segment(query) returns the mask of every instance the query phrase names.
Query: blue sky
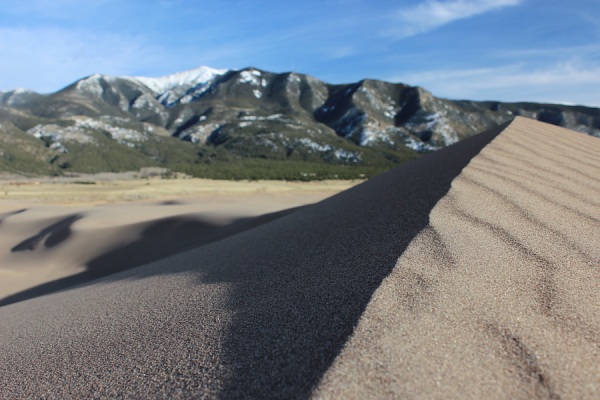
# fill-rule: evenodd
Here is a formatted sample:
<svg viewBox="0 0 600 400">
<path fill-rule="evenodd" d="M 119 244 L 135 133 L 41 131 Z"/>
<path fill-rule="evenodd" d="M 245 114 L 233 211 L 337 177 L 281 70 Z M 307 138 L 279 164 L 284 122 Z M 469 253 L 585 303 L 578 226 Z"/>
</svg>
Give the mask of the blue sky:
<svg viewBox="0 0 600 400">
<path fill-rule="evenodd" d="M 0 91 L 21 87 L 43 92 L 55 91 L 82 77 L 93 74 L 160 76 L 205 65 L 217 68 L 240 68 L 251 66 L 276 72 L 293 71 L 306 73 L 332 83 L 352 82 L 366 77 L 423 86 L 437 96 L 483 100 L 556 102 L 600 106 L 600 0 L 309 0 L 289 2 L 260 0 L 219 1 L 215 0 L 0 0 Z"/>
</svg>

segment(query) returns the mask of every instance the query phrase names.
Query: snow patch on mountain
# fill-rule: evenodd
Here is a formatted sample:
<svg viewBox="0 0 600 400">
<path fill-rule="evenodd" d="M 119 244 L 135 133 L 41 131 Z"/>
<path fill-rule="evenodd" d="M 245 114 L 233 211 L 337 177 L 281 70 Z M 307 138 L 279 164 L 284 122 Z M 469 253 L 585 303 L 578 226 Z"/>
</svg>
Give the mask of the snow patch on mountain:
<svg viewBox="0 0 600 400">
<path fill-rule="evenodd" d="M 452 129 L 450 121 L 443 111 L 429 113 L 420 116 L 414 121 L 408 122 L 405 126 L 408 130 L 414 133 L 423 132 L 429 132 L 432 134 L 439 135 L 444 146 L 447 146 L 456 143 L 458 139 L 456 132 Z"/>
<path fill-rule="evenodd" d="M 288 79 L 289 84 L 298 86 L 301 82 L 301 79 L 299 75 L 295 73 L 290 73 L 288 76 L 287 81 Z"/>
<path fill-rule="evenodd" d="M 66 141 L 77 142 L 83 144 L 97 144 L 94 138 L 81 132 L 76 126 L 63 127 L 55 124 L 40 124 L 26 131 L 29 134 L 45 142 L 50 149 L 58 152 L 59 153 L 67 153 L 68 149 L 63 142 Z"/>
<path fill-rule="evenodd" d="M 361 146 L 368 146 L 373 145 L 379 143 L 386 143 L 393 146 L 394 142 L 390 137 L 388 132 L 377 124 L 368 121 L 362 130 L 360 137 L 359 144 Z"/>
<path fill-rule="evenodd" d="M 253 121 L 274 120 L 283 120 L 284 118 L 283 114 L 273 114 L 271 115 L 265 116 L 245 115 L 241 115 L 240 114 L 239 119 L 243 121 Z"/>
<path fill-rule="evenodd" d="M 80 119 L 75 120 L 77 127 L 103 131 L 109 133 L 112 138 L 113 139 L 122 144 L 127 144 L 131 146 L 130 141 L 137 142 L 148 140 L 148 136 L 144 133 L 135 130 L 113 125 L 109 123 L 88 118 Z"/>
<path fill-rule="evenodd" d="M 76 83 L 76 88 L 81 91 L 100 97 L 103 95 L 104 91 L 101 81 L 103 79 L 109 82 L 111 81 L 113 77 L 99 74 L 95 74 L 83 79 L 82 79 Z"/>
<path fill-rule="evenodd" d="M 131 77 L 124 77 L 127 79 L 142 83 L 154 92 L 158 94 L 161 94 L 180 86 L 195 86 L 199 84 L 206 83 L 218 76 L 225 74 L 229 70 L 225 69 L 214 69 L 206 66 L 202 66 L 197 68 L 161 77 L 154 78 L 150 77 L 135 76 Z"/>
<path fill-rule="evenodd" d="M 409 136 L 407 136 L 404 140 L 404 145 L 409 148 L 417 152 L 423 153 L 425 152 L 434 151 L 439 149 L 442 147 L 434 146 L 428 144 Z"/>
<path fill-rule="evenodd" d="M 240 77 L 239 82 L 242 83 L 248 83 L 255 86 L 260 86 L 262 82 L 261 77 L 262 76 L 261 72 L 257 70 L 252 69 L 250 70 L 245 70 L 240 72 Z"/>
<path fill-rule="evenodd" d="M 343 162 L 350 163 L 357 163 L 361 161 L 361 157 L 358 153 L 342 149 L 336 148 L 329 144 L 321 144 L 314 141 L 308 138 L 301 138 L 296 140 L 297 145 L 300 145 L 312 151 L 321 153 L 325 153 L 331 155 L 336 159 Z"/>
<path fill-rule="evenodd" d="M 36 92 L 27 89 L 21 88 L 16 89 L 5 92 L 0 91 L 0 104 L 6 104 L 10 106 L 15 105 L 21 102 L 22 96 L 24 96 L 36 94 Z"/>
<path fill-rule="evenodd" d="M 215 79 L 229 71 L 226 69 L 216 69 L 203 66 L 198 68 L 169 75 L 155 78 L 138 76 L 126 77 L 122 78 L 145 86 L 153 92 L 157 100 L 165 106 L 170 107 L 179 102 L 185 104 L 191 102 L 200 96 L 211 87 L 210 83 Z"/>
<path fill-rule="evenodd" d="M 121 144 L 131 147 L 136 147 L 138 143 L 148 140 L 148 134 L 154 132 L 155 128 L 150 124 L 143 123 L 140 131 L 119 125 L 128 123 L 127 120 L 120 118 L 107 118 L 101 117 L 100 120 L 89 118 L 76 117 L 72 119 L 74 125 L 68 126 L 61 126 L 54 124 L 40 124 L 28 130 L 27 133 L 45 142 L 48 147 L 61 153 L 68 152 L 67 146 L 69 142 L 75 142 L 83 144 L 87 144 L 98 145 L 98 141 L 93 136 L 90 131 L 99 131 L 107 133 L 112 139 Z"/>
<path fill-rule="evenodd" d="M 11 96 L 27 94 L 33 94 L 37 93 L 33 91 L 28 89 L 22 88 L 17 88 L 6 92 L 0 92 L 0 95 L 7 95 Z"/>
</svg>

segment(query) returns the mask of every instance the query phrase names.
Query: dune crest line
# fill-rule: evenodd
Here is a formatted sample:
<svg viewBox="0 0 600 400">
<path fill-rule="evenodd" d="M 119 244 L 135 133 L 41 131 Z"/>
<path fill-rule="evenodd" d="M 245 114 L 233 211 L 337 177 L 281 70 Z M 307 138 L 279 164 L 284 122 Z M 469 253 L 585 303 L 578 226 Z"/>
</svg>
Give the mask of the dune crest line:
<svg viewBox="0 0 600 400">
<path fill-rule="evenodd" d="M 0 307 L 0 391 L 16 397 L 36 397 L 50 393 L 57 397 L 86 397 L 91 391 L 100 397 L 212 397 L 305 398 L 309 396 L 350 336 L 374 293 L 416 235 L 429 225 L 429 213 L 450 188 L 450 184 L 469 162 L 504 129 L 504 125 L 403 165 L 389 172 L 314 205 L 220 241 L 101 279 L 83 287 Z"/>
<path fill-rule="evenodd" d="M 600 166 L 593 162 L 576 162 L 581 156 L 576 149 L 584 147 L 599 154 L 600 141 L 571 131 L 518 117 L 473 160 L 454 181 L 450 190 L 431 211 L 429 226 L 417 236 L 398 260 L 394 269 L 375 293 L 350 340 L 322 380 L 315 395 L 319 398 L 499 398 L 588 399 L 600 396 L 600 290 L 600 231 L 597 224 L 600 214 L 599 207 L 579 207 L 574 211 L 564 206 L 574 198 L 588 205 L 594 204 L 600 196 L 599 188 L 576 171 L 582 168 L 588 176 L 600 176 Z M 563 170 L 565 178 L 577 177 L 571 184 L 558 186 L 552 177 L 557 165 L 570 165 Z M 523 158 L 535 171 L 529 171 L 511 160 Z M 563 146 L 571 140 L 578 146 Z M 498 161 L 503 168 L 493 168 Z"/>
</svg>

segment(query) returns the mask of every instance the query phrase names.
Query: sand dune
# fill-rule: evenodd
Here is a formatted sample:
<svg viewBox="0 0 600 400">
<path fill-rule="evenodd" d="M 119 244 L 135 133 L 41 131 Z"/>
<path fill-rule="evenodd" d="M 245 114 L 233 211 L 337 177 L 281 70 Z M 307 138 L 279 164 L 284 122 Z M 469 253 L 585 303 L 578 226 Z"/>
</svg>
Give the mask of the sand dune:
<svg viewBox="0 0 600 400">
<path fill-rule="evenodd" d="M 600 396 L 600 293 L 598 289 L 600 257 L 600 156 L 598 139 L 519 117 L 507 127 L 500 127 L 409 163 L 326 200 L 210 242 L 194 244 L 169 257 L 93 281 L 84 286 L 0 307 L 0 393 L 9 398 L 38 397 L 297 398 L 596 398 Z M 85 218 L 73 221 L 78 212 L 70 212 L 59 219 L 37 224 L 34 234 L 56 223 L 82 228 Z M 5 217 L 2 224 L 27 216 L 23 213 Z M 68 244 L 60 235 L 52 252 Z M 140 252 L 131 248 L 122 257 Z"/>
<path fill-rule="evenodd" d="M 600 178 L 600 157 L 593 154 L 581 155 L 581 149 L 600 149 L 600 141 L 535 122 L 519 118 L 475 158 L 454 181 L 451 189 L 431 211 L 429 226 L 416 237 L 373 297 L 354 334 L 321 383 L 318 392 L 323 398 L 410 397 L 435 398 L 597 398 L 600 394 L 600 193 L 595 176 Z"/>
<path fill-rule="evenodd" d="M 244 192 L 244 184 L 237 184 L 235 194 L 230 191 L 221 194 L 205 193 L 193 199 L 163 200 L 157 202 L 105 204 L 95 206 L 81 205 L 66 205 L 44 206 L 34 203 L 24 204 L 5 203 L 4 207 L 14 210 L 0 214 L 0 306 L 49 293 L 117 272 L 135 267 L 227 237 L 284 215 L 297 207 L 316 202 L 337 192 L 330 190 L 311 190 L 303 186 L 294 187 L 287 192 Z M 88 200 L 102 203 L 102 198 L 89 196 Z M 74 198 L 70 196 L 59 199 L 68 202 Z M 40 190 L 47 194 L 49 189 Z"/>
</svg>

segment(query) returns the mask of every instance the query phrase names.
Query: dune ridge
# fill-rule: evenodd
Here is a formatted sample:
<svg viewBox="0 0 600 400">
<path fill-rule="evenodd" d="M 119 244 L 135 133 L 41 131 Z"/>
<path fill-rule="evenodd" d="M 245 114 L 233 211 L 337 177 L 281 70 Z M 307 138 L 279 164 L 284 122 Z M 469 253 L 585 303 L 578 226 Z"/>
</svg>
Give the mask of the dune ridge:
<svg viewBox="0 0 600 400">
<path fill-rule="evenodd" d="M 0 392 L 13 397 L 23 397 L 314 398 L 481 398 L 592 398 L 600 392 L 598 341 L 598 273 L 597 186 L 587 178 L 596 174 L 598 139 L 517 117 L 509 126 L 502 126 L 406 164 L 336 196 L 221 240 L 69 290 L 0 307 Z"/>
<path fill-rule="evenodd" d="M 598 198 L 600 193 L 592 176 L 600 176 L 600 160 L 592 153 L 582 157 L 580 149 L 600 149 L 600 143 L 561 129 L 518 118 L 474 159 L 453 182 L 451 190 L 432 210 L 429 226 L 417 236 L 373 297 L 353 336 L 320 384 L 316 397 L 333 398 L 397 397 L 402 398 L 596 398 L 600 393 L 600 239 Z M 556 175 L 560 170 L 573 180 L 556 185 Z M 523 168 L 522 159 L 535 169 Z"/>
</svg>

